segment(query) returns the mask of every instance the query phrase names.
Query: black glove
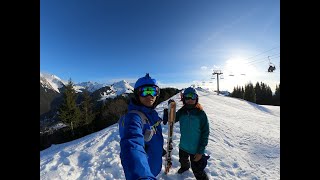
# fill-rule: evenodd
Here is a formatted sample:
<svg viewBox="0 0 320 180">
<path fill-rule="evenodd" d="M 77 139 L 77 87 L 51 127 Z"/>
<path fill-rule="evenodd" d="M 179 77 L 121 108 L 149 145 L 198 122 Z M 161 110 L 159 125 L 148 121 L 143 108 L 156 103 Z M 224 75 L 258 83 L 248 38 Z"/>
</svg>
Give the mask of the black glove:
<svg viewBox="0 0 320 180">
<path fill-rule="evenodd" d="M 168 102 L 168 106 L 171 102 L 176 102 L 172 99 L 171 98 Z"/>
<path fill-rule="evenodd" d="M 163 112 L 163 119 L 162 117 L 163 121 L 163 124 L 166 125 L 168 121 L 168 110 L 166 107 Z"/>
<path fill-rule="evenodd" d="M 166 154 L 167 153 L 165 149 L 163 147 L 162 156 L 163 158 Z"/>
</svg>

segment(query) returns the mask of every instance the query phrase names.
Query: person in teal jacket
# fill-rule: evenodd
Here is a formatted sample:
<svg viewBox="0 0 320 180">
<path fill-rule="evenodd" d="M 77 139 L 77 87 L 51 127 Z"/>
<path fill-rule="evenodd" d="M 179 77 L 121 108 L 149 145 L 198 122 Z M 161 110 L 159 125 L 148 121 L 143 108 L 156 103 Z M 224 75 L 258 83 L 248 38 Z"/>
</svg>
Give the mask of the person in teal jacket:
<svg viewBox="0 0 320 180">
<path fill-rule="evenodd" d="M 208 120 L 206 114 L 201 106 L 198 101 L 199 100 L 197 90 L 191 87 L 189 87 L 184 90 L 181 99 L 184 105 L 177 111 L 176 116 L 176 122 L 180 122 L 180 134 L 181 134 L 179 146 L 179 160 L 181 167 L 178 171 L 179 175 L 186 171 L 190 168 L 190 162 L 191 160 L 191 168 L 193 173 L 197 180 L 207 180 L 208 176 L 204 170 L 207 164 L 208 156 L 204 154 L 206 147 L 208 143 L 209 129 L 209 125 Z M 191 158 L 189 162 L 189 157 Z"/>
</svg>

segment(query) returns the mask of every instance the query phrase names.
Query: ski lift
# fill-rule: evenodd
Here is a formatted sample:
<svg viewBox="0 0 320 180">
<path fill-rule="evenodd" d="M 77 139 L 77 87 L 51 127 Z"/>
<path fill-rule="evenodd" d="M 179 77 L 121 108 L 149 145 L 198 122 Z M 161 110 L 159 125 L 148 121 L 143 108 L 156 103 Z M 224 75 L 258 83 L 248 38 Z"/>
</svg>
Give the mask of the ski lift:
<svg viewBox="0 0 320 180">
<path fill-rule="evenodd" d="M 234 76 L 234 72 L 232 71 L 230 71 L 228 76 Z"/>
<path fill-rule="evenodd" d="M 270 59 L 268 55 L 269 63 L 268 73 L 269 72 L 273 72 L 276 68 L 274 64 L 270 62 Z"/>
<path fill-rule="evenodd" d="M 222 76 L 220 79 L 224 79 Z"/>
</svg>

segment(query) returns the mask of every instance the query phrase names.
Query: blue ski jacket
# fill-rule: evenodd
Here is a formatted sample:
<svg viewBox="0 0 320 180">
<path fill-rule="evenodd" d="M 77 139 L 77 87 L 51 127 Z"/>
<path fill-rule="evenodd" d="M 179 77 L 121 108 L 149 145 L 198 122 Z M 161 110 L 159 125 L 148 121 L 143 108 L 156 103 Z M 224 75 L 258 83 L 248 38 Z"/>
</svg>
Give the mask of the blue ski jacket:
<svg viewBox="0 0 320 180">
<path fill-rule="evenodd" d="M 144 137 L 145 127 L 139 115 L 135 113 L 127 113 L 125 117 L 121 120 L 119 122 L 120 146 L 121 150 L 120 154 L 121 162 L 127 180 L 146 179 L 152 179 L 156 180 L 156 176 L 160 173 L 162 166 L 162 160 L 163 140 L 161 124 L 156 127 L 156 133 L 153 135 L 151 140 L 147 142 L 144 141 Z M 158 114 L 154 109 L 143 106 L 136 105 L 131 101 L 128 107 L 128 111 L 133 110 L 137 110 L 145 114 L 149 121 L 151 126 L 161 119 Z"/>
</svg>

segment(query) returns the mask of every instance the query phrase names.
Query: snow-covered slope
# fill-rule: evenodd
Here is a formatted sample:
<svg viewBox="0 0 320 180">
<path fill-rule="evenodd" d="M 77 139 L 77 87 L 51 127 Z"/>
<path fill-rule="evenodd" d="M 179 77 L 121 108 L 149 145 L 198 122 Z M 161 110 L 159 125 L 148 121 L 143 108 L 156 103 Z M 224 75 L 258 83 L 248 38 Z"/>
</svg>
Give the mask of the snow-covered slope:
<svg viewBox="0 0 320 180">
<path fill-rule="evenodd" d="M 236 179 L 269 179 L 275 180 L 280 179 L 280 106 L 262 106 L 242 100 L 199 90 L 199 101 L 203 106 L 209 120 L 210 130 L 209 142 L 205 152 L 211 157 L 205 170 L 210 178 L 215 180 Z M 70 142 L 58 145 L 54 145 L 47 149 L 40 152 L 40 179 L 103 179 L 111 180 L 118 179 L 125 179 L 119 156 L 120 150 L 118 128 L 116 124 L 100 131 Z M 164 165 L 160 173 L 157 178 L 161 180 L 170 179 L 195 179 L 192 173 L 191 169 L 181 175 L 176 173 L 180 166 L 178 152 L 178 148 L 180 135 L 179 130 L 180 126 L 177 122 L 174 127 L 173 144 L 173 166 L 168 175 L 164 175 Z M 162 118 L 163 110 L 167 105 L 167 100 L 158 105 L 156 109 Z M 182 106 L 179 94 L 172 97 L 177 103 L 177 110 Z M 166 144 L 167 132 L 167 125 L 162 125 L 164 138 Z"/>
</svg>

